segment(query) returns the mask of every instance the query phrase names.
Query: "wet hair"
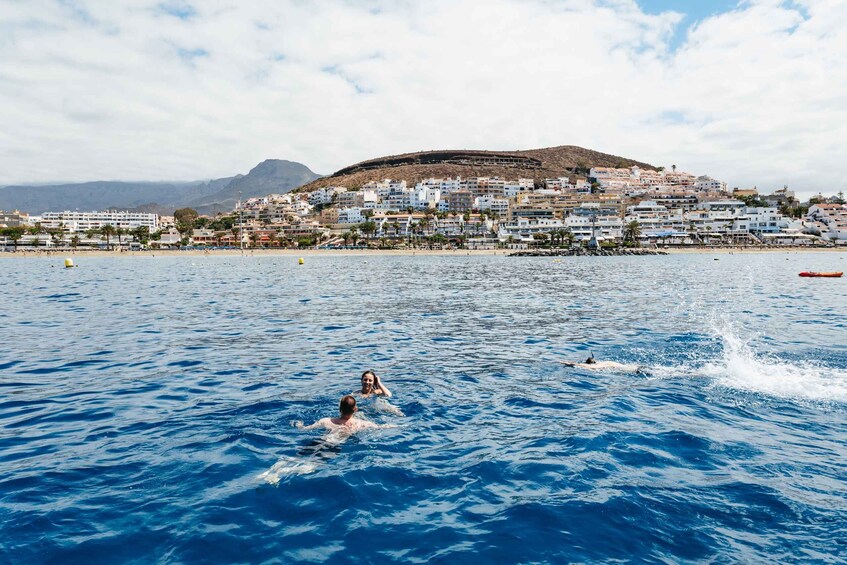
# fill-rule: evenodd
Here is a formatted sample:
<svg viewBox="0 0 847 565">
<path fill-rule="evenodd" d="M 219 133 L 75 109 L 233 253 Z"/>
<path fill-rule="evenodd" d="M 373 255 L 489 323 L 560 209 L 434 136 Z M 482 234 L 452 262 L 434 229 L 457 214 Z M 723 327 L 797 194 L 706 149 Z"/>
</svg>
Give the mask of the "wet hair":
<svg viewBox="0 0 847 565">
<path fill-rule="evenodd" d="M 341 399 L 339 408 L 342 415 L 351 415 L 355 413 L 356 409 L 356 401 L 354 397 L 350 395 L 346 395 Z"/>
<path fill-rule="evenodd" d="M 364 379 L 365 376 L 369 374 L 376 378 L 375 372 L 372 370 L 367 370 L 361 375 L 361 379 Z"/>
<path fill-rule="evenodd" d="M 595 364 L 596 362 L 596 361 L 593 356 L 594 355 L 591 355 L 586 359 L 585 364 Z"/>
</svg>

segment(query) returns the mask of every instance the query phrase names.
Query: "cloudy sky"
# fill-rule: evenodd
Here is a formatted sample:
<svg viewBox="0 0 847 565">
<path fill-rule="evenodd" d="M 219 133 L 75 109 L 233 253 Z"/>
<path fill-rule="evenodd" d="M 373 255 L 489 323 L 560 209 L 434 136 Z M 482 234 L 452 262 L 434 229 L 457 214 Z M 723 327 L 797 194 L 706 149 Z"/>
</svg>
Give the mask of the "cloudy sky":
<svg viewBox="0 0 847 565">
<path fill-rule="evenodd" d="M 847 64 L 847 2 L 840 0 L 771 0 L 717 1 L 631 0 L 221 1 L 0 0 L 0 184 L 95 180 L 183 180 L 222 177 L 245 172 L 266 158 L 295 159 L 324 174 L 361 160 L 387 154 L 439 148 L 522 149 L 571 144 L 721 178 L 733 186 L 753 186 L 768 191 L 786 184 L 802 193 L 847 189 Z"/>
</svg>

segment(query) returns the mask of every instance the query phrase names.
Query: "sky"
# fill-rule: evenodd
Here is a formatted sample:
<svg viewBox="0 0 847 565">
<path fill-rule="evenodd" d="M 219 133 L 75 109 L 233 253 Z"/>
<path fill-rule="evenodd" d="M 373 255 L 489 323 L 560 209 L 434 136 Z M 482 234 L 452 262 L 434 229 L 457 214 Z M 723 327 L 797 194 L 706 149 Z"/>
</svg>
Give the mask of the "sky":
<svg viewBox="0 0 847 565">
<path fill-rule="evenodd" d="M 671 0 L 273 0 L 268 2 L 156 0 L 0 0 L 0 185 L 95 180 L 197 180 L 242 174 L 266 158 L 300 161 L 322 175 L 368 158 L 419 150 L 458 148 L 504 150 L 576 145 L 724 180 L 732 187 L 757 187 L 765 193 L 786 185 L 801 194 L 833 194 L 847 187 L 847 160 L 843 159 L 847 120 L 847 2 L 841 0 L 726 0 L 687 2 Z"/>
</svg>

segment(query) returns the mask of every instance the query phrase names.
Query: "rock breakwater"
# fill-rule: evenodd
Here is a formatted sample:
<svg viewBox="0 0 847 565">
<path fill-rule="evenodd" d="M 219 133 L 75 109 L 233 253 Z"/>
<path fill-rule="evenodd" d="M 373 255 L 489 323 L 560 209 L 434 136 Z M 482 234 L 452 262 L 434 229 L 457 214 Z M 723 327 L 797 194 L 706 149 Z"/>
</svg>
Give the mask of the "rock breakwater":
<svg viewBox="0 0 847 565">
<path fill-rule="evenodd" d="M 540 249 L 516 251 L 508 254 L 511 257 L 550 257 L 573 256 L 631 256 L 654 255 L 667 255 L 666 252 L 657 250 L 636 248 L 620 249 L 600 249 L 592 250 L 581 248 L 574 248 L 572 249 Z"/>
</svg>

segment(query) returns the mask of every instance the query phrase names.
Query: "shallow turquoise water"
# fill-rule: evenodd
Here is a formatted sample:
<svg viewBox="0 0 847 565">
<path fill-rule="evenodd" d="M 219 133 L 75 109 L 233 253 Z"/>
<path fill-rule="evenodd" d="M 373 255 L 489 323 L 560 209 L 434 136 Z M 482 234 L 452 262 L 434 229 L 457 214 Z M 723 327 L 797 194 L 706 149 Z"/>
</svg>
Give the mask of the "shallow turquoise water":
<svg viewBox="0 0 847 565">
<path fill-rule="evenodd" d="M 495 562 L 657 560 L 842 562 L 847 556 L 847 322 L 846 279 L 800 279 L 801 270 L 847 270 L 843 253 L 600 258 L 412 257 L 308 257 L 302 267 L 289 257 L 80 258 L 78 269 L 60 269 L 61 259 L 4 259 L 0 313 L 5 345 L 0 353 L 0 562 L 87 562 L 446 561 L 475 557 Z M 402 417 L 365 403 L 363 417 L 399 426 L 336 442 L 290 425 L 334 414 L 340 396 L 355 389 L 362 370 L 374 368 L 391 388 Z M 599 358 L 642 365 L 647 373 L 621 374 L 566 368 L 558 361 L 583 359 L 590 350 Z"/>
</svg>

